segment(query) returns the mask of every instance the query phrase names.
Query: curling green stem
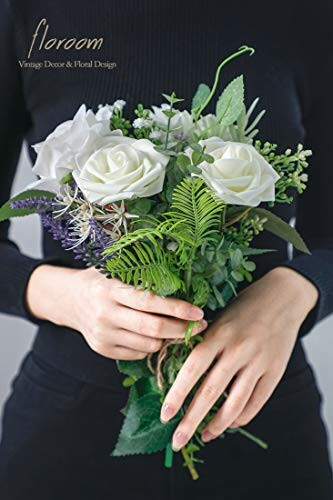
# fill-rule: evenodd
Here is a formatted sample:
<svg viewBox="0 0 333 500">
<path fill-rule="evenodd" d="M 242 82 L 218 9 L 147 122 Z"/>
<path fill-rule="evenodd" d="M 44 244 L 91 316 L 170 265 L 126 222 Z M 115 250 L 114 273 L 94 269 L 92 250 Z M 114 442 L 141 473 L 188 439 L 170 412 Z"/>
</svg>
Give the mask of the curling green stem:
<svg viewBox="0 0 333 500">
<path fill-rule="evenodd" d="M 249 51 L 251 56 L 254 52 L 254 48 L 246 46 L 242 46 L 239 50 L 228 57 L 221 62 L 216 71 L 215 78 L 212 89 L 209 95 L 206 100 L 202 105 L 194 116 L 194 120 L 197 121 L 202 113 L 202 112 L 207 106 L 213 97 L 216 91 L 219 80 L 220 74 L 223 67 L 232 60 L 245 53 Z"/>
</svg>

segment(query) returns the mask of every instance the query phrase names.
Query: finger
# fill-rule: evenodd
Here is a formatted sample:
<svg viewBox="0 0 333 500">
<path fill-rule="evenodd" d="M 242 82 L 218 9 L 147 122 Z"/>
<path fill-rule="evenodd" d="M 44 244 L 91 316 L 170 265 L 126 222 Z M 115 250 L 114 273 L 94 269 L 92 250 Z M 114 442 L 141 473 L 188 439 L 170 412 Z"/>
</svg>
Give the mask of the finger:
<svg viewBox="0 0 333 500">
<path fill-rule="evenodd" d="M 273 392 L 281 377 L 273 376 L 268 374 L 260 379 L 247 404 L 241 413 L 236 419 L 230 426 L 231 428 L 240 427 L 248 424 L 258 413 L 263 407 L 269 399 Z"/>
<path fill-rule="evenodd" d="M 139 290 L 124 284 L 119 280 L 114 279 L 111 283 L 115 293 L 114 299 L 119 303 L 130 308 L 145 312 L 161 314 L 185 320 L 200 320 L 204 315 L 203 310 L 185 301 L 171 298 L 161 297 L 150 292 Z"/>
<path fill-rule="evenodd" d="M 199 388 L 186 413 L 176 430 L 173 436 L 172 446 L 176 451 L 185 446 L 196 430 L 199 425 L 220 396 L 225 390 L 234 376 L 241 367 L 237 364 L 232 363 L 228 360 L 224 360 L 222 356 L 207 376 Z"/>
<path fill-rule="evenodd" d="M 117 346 L 124 347 L 133 350 L 141 352 L 149 353 L 156 352 L 161 348 L 162 344 L 161 340 L 138 334 L 124 329 L 119 329 L 121 330 L 117 331 L 114 337 Z"/>
<path fill-rule="evenodd" d="M 177 376 L 171 388 L 167 394 L 161 409 L 161 421 L 166 422 L 176 415 L 183 404 L 188 395 L 200 378 L 208 369 L 216 357 L 216 351 L 212 343 L 204 342 L 195 347 L 184 363 Z"/>
<path fill-rule="evenodd" d="M 232 386 L 228 396 L 220 409 L 215 416 L 203 430 L 201 436 L 203 441 L 206 442 L 210 441 L 223 433 L 236 419 L 244 409 L 252 394 L 260 377 L 260 373 L 257 373 L 252 369 L 246 369 L 239 372 L 235 381 Z"/>
<path fill-rule="evenodd" d="M 119 360 L 139 360 L 144 359 L 147 355 L 147 353 L 143 352 L 141 352 L 123 347 L 115 346 L 117 347 L 113 347 L 110 351 L 110 356 L 107 356 L 112 359 Z"/>
<path fill-rule="evenodd" d="M 161 339 L 184 338 L 188 322 L 173 318 L 138 311 L 125 307 L 118 307 L 115 316 L 111 319 L 120 327 L 142 335 Z M 204 320 L 200 320 L 200 324 L 195 324 L 192 333 L 194 335 L 202 331 L 207 327 L 207 322 Z"/>
</svg>

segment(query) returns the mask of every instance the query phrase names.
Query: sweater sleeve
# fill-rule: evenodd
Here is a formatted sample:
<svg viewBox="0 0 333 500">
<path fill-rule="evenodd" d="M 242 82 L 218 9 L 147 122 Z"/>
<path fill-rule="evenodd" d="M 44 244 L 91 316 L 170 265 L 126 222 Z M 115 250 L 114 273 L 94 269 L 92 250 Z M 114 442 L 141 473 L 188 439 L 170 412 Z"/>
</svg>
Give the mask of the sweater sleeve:
<svg viewBox="0 0 333 500">
<path fill-rule="evenodd" d="M 311 251 L 311 255 L 300 254 L 295 252 L 292 260 L 283 264 L 301 273 L 317 287 L 319 294 L 319 299 L 317 305 L 310 313 L 303 324 L 300 332 L 301 336 L 307 334 L 313 326 L 333 312 L 333 175 L 333 155 L 332 151 L 333 123 L 333 98 L 331 88 L 333 77 L 333 38 L 330 26 L 329 30 L 325 30 L 320 34 L 316 32 L 311 40 L 314 44 L 311 59 L 307 73 L 307 80 L 303 82 L 307 99 L 303 121 L 306 134 L 306 147 L 313 150 L 313 156 L 310 160 L 308 187 L 298 200 L 296 227 L 306 242 Z M 320 27 L 325 24 L 322 18 L 317 20 Z"/>
<path fill-rule="evenodd" d="M 15 52 L 14 33 L 14 28 L 7 0 L 0 0 L 0 107 L 1 111 L 0 130 L 0 205 L 9 199 L 11 187 L 15 173 L 24 135 L 29 123 L 29 117 L 26 111 L 20 78 L 19 66 Z M 27 308 L 25 300 L 26 287 L 32 271 L 40 264 L 53 261 L 53 259 L 35 259 L 21 253 L 16 244 L 8 239 L 9 222 L 0 222 L 0 312 L 10 314 L 31 320 L 38 324 L 40 322 L 32 317 Z"/>
</svg>

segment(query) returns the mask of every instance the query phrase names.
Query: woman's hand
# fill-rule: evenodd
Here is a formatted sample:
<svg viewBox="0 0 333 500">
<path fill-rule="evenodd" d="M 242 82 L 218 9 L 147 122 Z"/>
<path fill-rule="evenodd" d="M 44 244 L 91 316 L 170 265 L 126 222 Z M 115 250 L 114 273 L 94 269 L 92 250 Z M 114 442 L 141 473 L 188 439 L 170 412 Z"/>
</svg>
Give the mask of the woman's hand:
<svg viewBox="0 0 333 500">
<path fill-rule="evenodd" d="M 177 413 L 194 386 L 215 360 L 216 362 L 204 379 L 173 436 L 173 449 L 178 450 L 186 444 L 211 408 L 232 382 L 228 396 L 216 415 L 203 430 L 202 439 L 207 442 L 221 434 L 229 427 L 243 426 L 253 419 L 269 398 L 280 380 L 285 370 L 298 334 L 299 328 L 309 312 L 317 304 L 318 292 L 315 286 L 305 278 L 296 272 L 287 268 L 280 267 L 273 270 L 243 291 L 239 295 L 227 308 L 220 317 L 207 331 L 204 336 L 204 341 L 196 346 L 184 364 L 166 398 L 162 408 L 161 420 L 165 422 Z"/>
<path fill-rule="evenodd" d="M 78 270 L 42 264 L 33 271 L 28 284 L 26 298 L 28 308 L 35 317 L 72 328 L 82 333 L 90 347 L 99 354 L 114 359 L 131 360 L 142 359 L 148 354 L 159 350 L 163 339 L 184 338 L 188 320 L 200 320 L 200 327 L 196 326 L 194 335 L 206 328 L 207 322 L 203 319 L 203 311 L 182 300 L 164 298 L 132 288 L 115 279 L 108 279 L 95 269 Z"/>
</svg>

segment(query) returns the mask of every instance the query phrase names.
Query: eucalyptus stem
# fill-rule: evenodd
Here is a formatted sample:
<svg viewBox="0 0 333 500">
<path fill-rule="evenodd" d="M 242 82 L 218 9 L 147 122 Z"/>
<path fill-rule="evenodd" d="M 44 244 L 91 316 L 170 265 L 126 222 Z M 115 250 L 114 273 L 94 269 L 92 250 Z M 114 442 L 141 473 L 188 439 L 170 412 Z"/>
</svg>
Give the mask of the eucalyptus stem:
<svg viewBox="0 0 333 500">
<path fill-rule="evenodd" d="M 185 466 L 188 468 L 190 473 L 193 480 L 197 480 L 199 477 L 199 475 L 195 467 L 193 462 L 190 457 L 186 449 L 186 447 L 185 447 L 181 449 L 181 452 L 183 456 L 185 462 Z"/>
<path fill-rule="evenodd" d="M 232 60 L 243 54 L 247 52 L 251 52 L 251 56 L 254 52 L 254 48 L 247 46 L 242 46 L 239 50 L 228 57 L 221 62 L 216 71 L 215 78 L 212 89 L 209 95 L 206 100 L 202 105 L 194 116 L 194 120 L 197 121 L 199 118 L 202 112 L 207 106 L 213 97 L 216 91 L 217 87 L 219 81 L 220 73 L 223 67 Z"/>
<path fill-rule="evenodd" d="M 168 118 L 166 135 L 165 144 L 165 145 L 164 149 L 167 150 L 169 138 L 170 132 L 171 121 L 172 117 L 173 109 L 174 102 L 173 101 L 174 93 L 173 91 L 171 95 L 170 106 Z"/>
</svg>

